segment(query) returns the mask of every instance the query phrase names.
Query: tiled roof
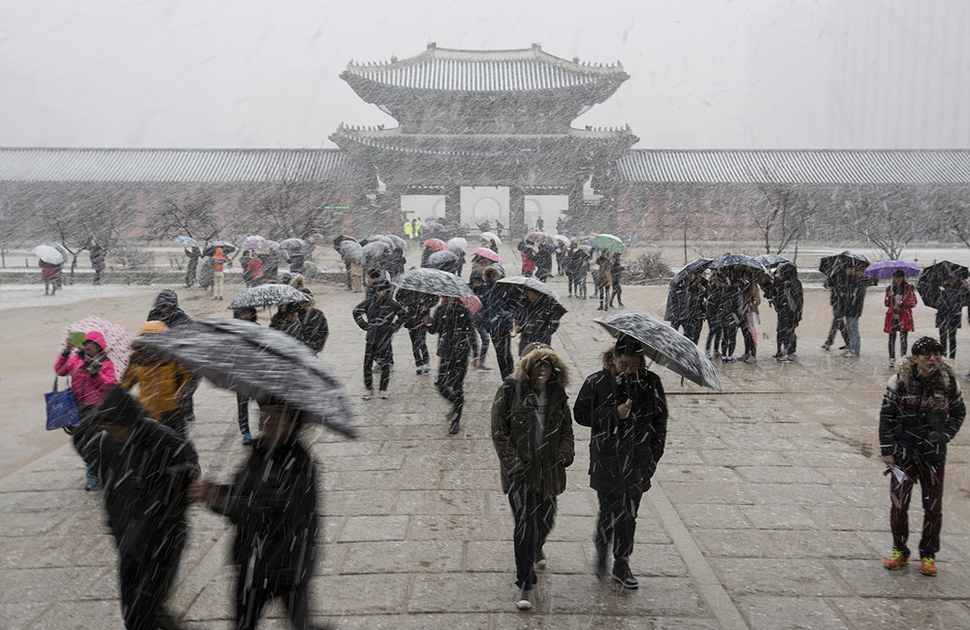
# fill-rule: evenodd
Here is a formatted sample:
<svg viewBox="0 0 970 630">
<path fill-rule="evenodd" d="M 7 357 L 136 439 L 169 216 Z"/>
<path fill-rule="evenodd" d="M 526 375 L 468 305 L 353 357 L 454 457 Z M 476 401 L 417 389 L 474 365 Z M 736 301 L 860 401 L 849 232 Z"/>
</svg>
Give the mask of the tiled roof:
<svg viewBox="0 0 970 630">
<path fill-rule="evenodd" d="M 872 151 L 850 150 L 630 150 L 617 162 L 619 181 L 643 183 L 755 183 L 760 182 L 842 184 L 882 184 L 903 183 L 907 184 L 970 183 L 970 150 L 884 150 Z"/>
<path fill-rule="evenodd" d="M 327 182 L 352 182 L 360 179 L 361 175 L 349 155 L 337 149 L 303 150 L 292 149 L 254 150 L 112 149 L 0 148 L 0 181 L 101 182 L 188 182 L 211 183 L 278 181 L 282 178 L 304 181 Z"/>
<path fill-rule="evenodd" d="M 593 86 L 599 84 L 614 84 L 614 88 L 628 78 L 621 65 L 588 64 L 562 59 L 544 52 L 536 45 L 529 49 L 494 51 L 475 51 L 438 48 L 432 43 L 426 51 L 404 60 L 375 64 L 356 64 L 351 62 L 343 76 L 345 80 L 354 75 L 382 85 L 426 90 L 482 92 L 550 90 L 580 86 Z"/>
</svg>

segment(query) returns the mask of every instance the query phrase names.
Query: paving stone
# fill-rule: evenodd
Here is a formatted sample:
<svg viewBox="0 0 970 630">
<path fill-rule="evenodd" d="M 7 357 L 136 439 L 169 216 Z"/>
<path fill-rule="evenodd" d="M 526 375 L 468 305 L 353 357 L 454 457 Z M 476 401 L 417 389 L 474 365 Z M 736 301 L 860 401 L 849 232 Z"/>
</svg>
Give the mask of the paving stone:
<svg viewBox="0 0 970 630">
<path fill-rule="evenodd" d="M 336 542 L 392 541 L 405 540 L 410 520 L 409 516 L 351 516 L 346 519 Z"/>
<path fill-rule="evenodd" d="M 552 575 L 543 580 L 537 593 L 541 610 L 553 613 L 582 613 L 595 615 L 682 616 L 707 616 L 706 606 L 689 580 L 683 578 L 647 577 L 640 580 L 640 588 L 633 591 L 627 590 L 612 582 L 605 586 L 599 584 L 593 575 Z"/>
<path fill-rule="evenodd" d="M 329 617 L 325 620 L 341 630 L 491 630 L 491 623 L 492 615 L 476 614 L 410 613 L 402 615 L 377 615 Z M 313 619 L 318 623 L 324 620 Z"/>
<path fill-rule="evenodd" d="M 923 630 L 952 630 L 970 627 L 967 608 L 956 603 L 947 601 L 911 599 L 849 598 L 834 598 L 829 603 L 847 619 L 854 630 L 893 630 L 901 628 L 911 628 Z"/>
<path fill-rule="evenodd" d="M 440 472 L 427 469 L 408 470 L 404 475 L 400 471 L 376 470 L 358 470 L 343 472 L 338 475 L 330 475 L 329 478 L 334 478 L 338 481 L 328 490 L 337 491 L 369 491 L 392 490 L 437 490 L 440 486 Z"/>
<path fill-rule="evenodd" d="M 342 615 L 402 613 L 405 609 L 410 576 L 405 574 L 371 574 L 367 575 L 350 575 L 318 577 L 311 582 L 311 600 L 314 604 L 313 609 L 332 615 L 337 614 Z"/>
<path fill-rule="evenodd" d="M 408 540 L 455 540 L 459 541 L 478 540 L 511 540 L 512 522 L 511 516 L 506 517 L 489 515 L 483 516 L 477 515 L 473 516 L 452 514 L 421 514 L 412 517 L 411 525 L 408 535 Z"/>
<path fill-rule="evenodd" d="M 809 559 L 802 562 L 789 562 L 781 565 L 776 558 L 712 558 L 711 564 L 721 582 L 733 598 L 751 595 L 767 595 L 797 597 L 845 597 L 850 595 L 822 560 Z"/>
<path fill-rule="evenodd" d="M 100 628 L 124 628 L 119 602 L 115 601 L 87 601 L 67 602 L 59 601 L 53 603 L 48 611 L 38 620 L 29 626 L 29 630 L 89 630 L 92 626 L 92 620 L 97 620 Z"/>
<path fill-rule="evenodd" d="M 100 541 L 98 536 L 75 535 L 70 538 L 48 535 L 38 539 L 20 537 L 3 540 L 3 554 L 0 558 L 0 569 L 7 570 L 18 568 L 37 568 L 72 567 Z"/>
<path fill-rule="evenodd" d="M 804 508 L 800 506 L 767 506 L 758 505 L 754 506 L 739 506 L 741 513 L 758 529 L 779 530 L 812 530 L 819 529 L 818 525 L 810 518 L 809 512 L 815 508 Z"/>
<path fill-rule="evenodd" d="M 12 604 L 0 604 L 0 619 L 3 619 L 4 627 L 8 630 L 25 630 L 32 622 L 50 608 L 49 604 L 22 604 L 14 603 Z"/>
<path fill-rule="evenodd" d="M 871 557 L 872 553 L 868 546 L 857 536 L 846 532 L 719 530 L 695 530 L 693 535 L 702 552 L 708 557 L 789 558 L 864 558 Z"/>
<path fill-rule="evenodd" d="M 736 466 L 735 470 L 746 482 L 768 484 L 809 484 L 828 485 L 827 480 L 814 469 L 807 467 L 783 466 L 745 466 Z"/>
<path fill-rule="evenodd" d="M 786 457 L 788 453 L 781 453 L 773 451 L 752 451 L 729 449 L 725 447 L 721 449 L 705 449 L 697 451 L 707 464 L 717 466 L 734 467 L 742 464 L 753 465 L 774 466 L 791 465 Z"/>
<path fill-rule="evenodd" d="M 67 518 L 64 513 L 37 513 L 23 514 L 15 513 L 13 514 L 0 514 L 0 535 L 4 538 L 25 536 L 30 537 L 48 534 Z"/>
<path fill-rule="evenodd" d="M 15 571 L 8 570 L 0 573 L 0 604 L 46 603 L 74 601 L 79 599 L 81 594 L 101 577 L 107 569 L 87 567 L 79 568 L 65 568 L 19 569 Z"/>
<path fill-rule="evenodd" d="M 708 483 L 713 482 L 738 482 L 742 480 L 736 471 L 730 468 L 722 466 L 707 466 L 690 464 L 677 466 L 669 465 L 661 465 L 658 469 L 654 479 L 662 483 L 679 482 L 693 483 L 698 482 Z"/>
<path fill-rule="evenodd" d="M 383 515 L 388 513 L 390 506 L 394 506 L 400 493 L 395 491 L 387 491 L 369 490 L 367 491 L 354 491 L 332 492 L 327 494 L 323 507 L 324 514 L 328 516 L 340 516 Z"/>
<path fill-rule="evenodd" d="M 752 500 L 747 496 L 745 491 L 748 486 L 735 482 L 701 483 L 666 482 L 662 485 L 663 490 L 673 504 L 690 503 L 731 504 L 736 505 L 753 504 Z"/>
<path fill-rule="evenodd" d="M 888 504 L 883 508 L 835 507 L 813 506 L 810 509 L 811 518 L 825 529 L 847 531 L 889 531 L 889 508 Z"/>
<path fill-rule="evenodd" d="M 755 504 L 767 505 L 835 506 L 848 505 L 846 499 L 839 495 L 832 487 L 801 483 L 795 484 L 780 484 L 760 483 L 758 484 L 747 484 L 744 488 L 745 493 L 754 500 Z"/>
<path fill-rule="evenodd" d="M 472 613 L 489 612 L 493 613 L 514 610 L 513 597 L 516 592 L 514 584 L 514 573 L 437 573 L 415 576 L 408 604 L 408 612 L 420 612 Z"/>
<path fill-rule="evenodd" d="M 395 514 L 485 514 L 485 499 L 481 492 L 466 490 L 436 490 L 434 491 L 400 491 L 395 510 Z"/>
<path fill-rule="evenodd" d="M 683 503 L 675 506 L 677 512 L 685 526 L 691 529 L 697 528 L 704 529 L 746 529 L 751 527 L 750 521 L 746 520 L 738 505 L 699 504 Z"/>
<path fill-rule="evenodd" d="M 850 628 L 824 600 L 806 597 L 790 598 L 748 596 L 740 598 L 739 609 L 748 621 L 751 630 L 850 630 Z"/>
<path fill-rule="evenodd" d="M 382 542 L 361 542 L 346 545 L 346 552 L 341 567 L 341 574 L 369 574 L 377 570 L 383 573 L 436 572 L 454 572 L 463 570 L 464 551 L 462 542 L 418 541 Z"/>
<path fill-rule="evenodd" d="M 896 571 L 889 571 L 882 567 L 882 558 L 874 560 L 832 560 L 831 565 L 844 581 L 852 586 L 857 596 L 868 597 L 930 599 L 967 599 L 968 593 L 967 586 L 970 582 L 970 572 L 959 565 L 940 562 L 936 565 L 939 572 L 937 578 L 930 578 L 919 574 L 919 562 L 911 560 L 909 564 Z"/>
</svg>

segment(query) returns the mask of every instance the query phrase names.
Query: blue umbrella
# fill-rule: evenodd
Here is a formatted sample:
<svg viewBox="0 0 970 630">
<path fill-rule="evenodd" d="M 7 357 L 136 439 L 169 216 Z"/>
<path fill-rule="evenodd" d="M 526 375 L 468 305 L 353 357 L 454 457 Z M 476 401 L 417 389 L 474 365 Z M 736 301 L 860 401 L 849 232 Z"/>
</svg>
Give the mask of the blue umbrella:
<svg viewBox="0 0 970 630">
<path fill-rule="evenodd" d="M 179 244 L 188 247 L 198 247 L 198 242 L 194 239 L 190 237 L 186 236 L 174 236 L 174 241 Z"/>
<path fill-rule="evenodd" d="M 892 277 L 896 271 L 903 271 L 906 276 L 914 276 L 920 274 L 920 268 L 914 263 L 898 260 L 889 260 L 871 264 L 865 269 L 864 276 L 877 279 L 887 279 Z"/>
</svg>

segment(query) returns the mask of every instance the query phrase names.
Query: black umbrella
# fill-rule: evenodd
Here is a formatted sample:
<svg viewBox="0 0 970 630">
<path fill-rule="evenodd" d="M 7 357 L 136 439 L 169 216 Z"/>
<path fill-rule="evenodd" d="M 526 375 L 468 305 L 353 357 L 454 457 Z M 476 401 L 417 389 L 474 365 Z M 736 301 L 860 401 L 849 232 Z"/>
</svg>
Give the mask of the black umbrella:
<svg viewBox="0 0 970 630">
<path fill-rule="evenodd" d="M 426 263 L 428 267 L 449 271 L 447 270 L 457 269 L 458 256 L 454 253 L 445 249 L 444 251 L 436 251 L 429 256 Z"/>
<path fill-rule="evenodd" d="M 292 302 L 306 302 L 310 299 L 299 290 L 287 284 L 264 284 L 243 290 L 233 299 L 228 308 L 233 310 L 246 307 L 259 307 Z"/>
<path fill-rule="evenodd" d="M 334 248 L 340 251 L 340 246 L 344 241 L 348 241 L 357 242 L 355 238 L 348 235 L 342 234 L 335 238 L 333 242 L 334 242 Z"/>
<path fill-rule="evenodd" d="M 745 254 L 738 254 L 727 254 L 713 261 L 709 266 L 710 269 L 722 269 L 730 267 L 743 267 L 762 272 L 767 273 L 764 265 L 755 258 Z"/>
<path fill-rule="evenodd" d="M 970 277 L 970 268 L 945 260 L 925 268 L 920 274 L 916 287 L 924 303 L 931 308 L 938 308 L 939 298 L 939 289 L 946 277 L 953 277 L 962 281 Z"/>
<path fill-rule="evenodd" d="M 338 250 L 343 260 L 348 261 L 352 263 L 363 264 L 363 253 L 361 245 L 356 241 L 352 239 L 341 241 L 338 247 Z"/>
<path fill-rule="evenodd" d="M 425 267 L 423 268 L 413 268 L 399 275 L 391 282 L 397 287 L 428 294 L 461 298 L 470 296 L 474 294 L 471 288 L 460 278 L 454 274 L 435 269 Z"/>
<path fill-rule="evenodd" d="M 223 254 L 227 256 L 237 250 L 236 246 L 231 243 L 224 241 L 216 241 L 209 243 L 203 251 L 203 256 L 208 256 L 210 257 L 214 255 L 217 248 L 221 248 L 223 250 Z"/>
<path fill-rule="evenodd" d="M 772 269 L 783 263 L 790 263 L 791 261 L 784 257 L 778 254 L 766 253 L 754 258 L 763 265 L 767 269 Z"/>
<path fill-rule="evenodd" d="M 516 302 L 521 304 L 527 291 L 535 291 L 545 296 L 561 308 L 561 314 L 568 312 L 560 297 L 546 284 L 533 277 L 516 276 L 499 279 L 495 284 L 493 290 L 504 300 L 508 302 Z"/>
<path fill-rule="evenodd" d="M 383 255 L 392 249 L 392 246 L 387 242 L 379 240 L 375 240 L 369 242 L 361 248 L 362 254 L 364 262 L 372 264 L 378 262 Z"/>
<path fill-rule="evenodd" d="M 698 346 L 669 326 L 644 315 L 636 313 L 620 313 L 593 319 L 615 336 L 627 335 L 639 341 L 643 347 L 645 355 L 656 363 L 667 368 L 697 384 L 721 391 L 721 387 L 713 365 Z"/>
<path fill-rule="evenodd" d="M 825 257 L 820 260 L 819 269 L 827 278 L 849 266 L 858 269 L 866 269 L 870 264 L 867 258 L 861 255 L 852 253 L 848 251 L 844 251 L 840 253 Z"/>
<path fill-rule="evenodd" d="M 670 284 L 673 286 L 680 284 L 689 275 L 694 275 L 702 273 L 715 261 L 713 259 L 705 258 L 700 258 L 687 264 L 679 271 L 675 275 Z"/>
<path fill-rule="evenodd" d="M 245 397 L 258 399 L 265 396 L 272 395 L 303 411 L 307 420 L 322 424 L 354 439 L 357 434 L 350 405 L 343 393 L 341 384 L 326 365 L 303 343 L 280 331 L 242 320 L 224 318 L 192 321 L 161 333 L 143 336 L 144 345 L 164 357 L 177 362 L 221 387 L 233 390 Z"/>
</svg>

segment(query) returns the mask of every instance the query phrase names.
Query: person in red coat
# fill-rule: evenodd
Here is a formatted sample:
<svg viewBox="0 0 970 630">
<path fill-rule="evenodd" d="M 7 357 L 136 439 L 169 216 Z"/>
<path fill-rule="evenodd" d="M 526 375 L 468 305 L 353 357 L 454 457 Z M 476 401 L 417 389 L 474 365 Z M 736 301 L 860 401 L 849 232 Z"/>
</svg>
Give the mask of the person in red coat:
<svg viewBox="0 0 970 630">
<path fill-rule="evenodd" d="M 905 273 L 897 270 L 893 275 L 892 284 L 887 288 L 884 303 L 887 309 L 883 331 L 889 335 L 889 367 L 895 367 L 895 350 L 896 334 L 899 333 L 900 347 L 900 357 L 906 356 L 908 345 L 908 333 L 914 331 L 914 324 L 912 309 L 918 302 L 914 287 L 906 281 Z"/>
</svg>

